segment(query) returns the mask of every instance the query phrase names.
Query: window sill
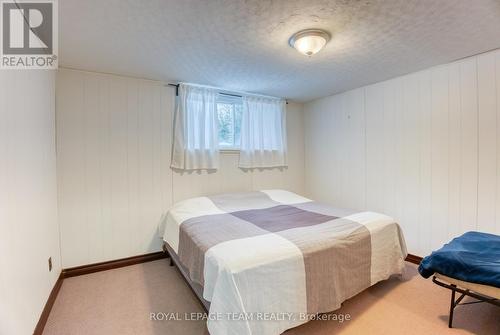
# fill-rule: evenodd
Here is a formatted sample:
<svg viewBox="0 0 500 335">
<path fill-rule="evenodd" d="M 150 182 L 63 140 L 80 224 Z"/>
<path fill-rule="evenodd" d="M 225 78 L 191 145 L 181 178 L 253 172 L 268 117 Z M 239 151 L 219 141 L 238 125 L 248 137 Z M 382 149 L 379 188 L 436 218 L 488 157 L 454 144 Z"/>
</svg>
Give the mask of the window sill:
<svg viewBox="0 0 500 335">
<path fill-rule="evenodd" d="M 240 150 L 238 149 L 220 149 L 220 153 L 223 154 L 239 154 L 240 152 Z"/>
</svg>

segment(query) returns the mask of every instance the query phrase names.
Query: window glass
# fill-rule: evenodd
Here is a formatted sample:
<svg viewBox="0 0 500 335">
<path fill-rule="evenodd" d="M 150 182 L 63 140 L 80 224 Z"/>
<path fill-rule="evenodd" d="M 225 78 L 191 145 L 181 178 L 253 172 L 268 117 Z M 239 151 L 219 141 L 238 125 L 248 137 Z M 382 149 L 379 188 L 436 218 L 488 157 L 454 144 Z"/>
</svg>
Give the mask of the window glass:
<svg viewBox="0 0 500 335">
<path fill-rule="evenodd" d="M 240 138 L 241 130 L 242 106 L 242 100 L 240 97 L 236 97 L 219 94 L 217 101 L 217 112 L 219 124 L 218 136 L 219 138 L 219 147 L 223 150 L 235 150 L 239 149 L 241 137 Z"/>
</svg>

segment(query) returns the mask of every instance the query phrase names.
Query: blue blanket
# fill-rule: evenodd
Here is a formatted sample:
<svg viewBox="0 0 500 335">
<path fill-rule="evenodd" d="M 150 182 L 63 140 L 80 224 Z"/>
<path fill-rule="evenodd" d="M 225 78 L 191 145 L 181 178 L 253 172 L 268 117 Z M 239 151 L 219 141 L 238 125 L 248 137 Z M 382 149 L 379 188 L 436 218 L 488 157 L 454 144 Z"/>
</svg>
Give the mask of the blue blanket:
<svg viewBox="0 0 500 335">
<path fill-rule="evenodd" d="M 418 269 L 420 273 L 423 277 L 428 278 L 436 272 L 444 275 L 450 277 L 464 281 L 492 286 L 500 288 L 500 236 L 485 233 L 473 232 L 468 232 L 452 240 L 452 241 L 423 259 Z"/>
</svg>

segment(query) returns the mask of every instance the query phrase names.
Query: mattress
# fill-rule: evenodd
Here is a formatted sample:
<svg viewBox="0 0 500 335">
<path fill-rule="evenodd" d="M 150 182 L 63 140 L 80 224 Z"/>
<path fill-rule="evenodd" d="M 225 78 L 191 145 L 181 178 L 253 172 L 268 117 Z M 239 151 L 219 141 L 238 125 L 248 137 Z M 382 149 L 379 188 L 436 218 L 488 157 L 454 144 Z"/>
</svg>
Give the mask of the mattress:
<svg viewBox="0 0 500 335">
<path fill-rule="evenodd" d="M 339 308 L 342 302 L 378 282 L 403 271 L 406 248 L 402 232 L 398 224 L 389 216 L 372 212 L 359 212 L 334 208 L 283 190 L 263 190 L 265 191 L 225 194 L 189 199 L 175 204 L 167 213 L 159 229 L 164 240 L 175 253 L 192 281 L 203 287 L 203 298 L 210 302 L 210 308 L 207 326 L 211 334 L 277 334 L 306 322 L 318 313 L 330 312 Z"/>
</svg>

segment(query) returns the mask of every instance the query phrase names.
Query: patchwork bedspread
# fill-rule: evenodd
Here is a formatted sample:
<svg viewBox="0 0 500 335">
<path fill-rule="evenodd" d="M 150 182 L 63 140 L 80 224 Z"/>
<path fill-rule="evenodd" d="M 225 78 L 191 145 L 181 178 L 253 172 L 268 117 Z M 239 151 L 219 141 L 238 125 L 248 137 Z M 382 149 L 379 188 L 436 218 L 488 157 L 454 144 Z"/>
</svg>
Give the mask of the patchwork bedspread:
<svg viewBox="0 0 500 335">
<path fill-rule="evenodd" d="M 402 273 L 406 251 L 404 239 L 399 225 L 386 215 L 370 212 L 356 212 L 338 209 L 315 202 L 290 192 L 279 190 L 217 195 L 186 200 L 174 205 L 167 214 L 161 228 L 164 240 L 177 253 L 182 264 L 188 269 L 191 280 L 202 285 L 204 298 L 211 303 L 207 326 L 211 334 L 279 334 L 288 329 L 307 322 L 311 315 L 337 310 L 341 303 L 372 285 L 393 275 Z"/>
</svg>

